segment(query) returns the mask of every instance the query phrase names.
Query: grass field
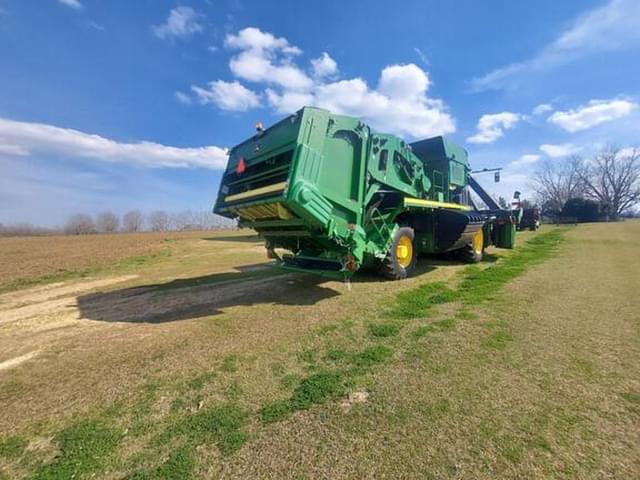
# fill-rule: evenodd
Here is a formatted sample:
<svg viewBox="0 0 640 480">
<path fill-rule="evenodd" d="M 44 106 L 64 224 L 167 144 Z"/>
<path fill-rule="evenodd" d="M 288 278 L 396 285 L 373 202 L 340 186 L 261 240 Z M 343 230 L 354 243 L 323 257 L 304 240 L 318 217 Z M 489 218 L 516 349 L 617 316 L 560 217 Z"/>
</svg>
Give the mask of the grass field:
<svg viewBox="0 0 640 480">
<path fill-rule="evenodd" d="M 481 266 L 467 266 L 436 259 L 422 260 L 418 276 L 401 282 L 387 282 L 373 276 L 356 276 L 351 286 L 308 275 L 286 273 L 268 266 L 259 240 L 242 232 L 149 237 L 150 244 L 126 250 L 127 236 L 93 237 L 82 247 L 85 254 L 65 263 L 64 239 L 48 255 L 46 242 L 37 247 L 41 254 L 28 275 L 0 279 L 0 425 L 0 478 L 482 478 L 640 478 L 640 457 L 640 221 L 615 224 L 591 224 L 519 234 L 519 247 L 512 251 L 493 250 Z M 20 272 L 30 254 L 2 249 L 2 270 Z M 100 262 L 91 262 L 91 251 L 107 252 Z"/>
<path fill-rule="evenodd" d="M 189 241 L 198 240 L 215 235 L 211 232 L 190 232 L 150 232 L 130 234 L 89 235 L 71 236 L 64 235 L 13 237 L 0 237 L 0 292 L 10 291 L 19 288 L 107 273 L 116 273 L 154 262 L 160 258 L 176 253 L 175 243 L 191 246 Z M 234 235 L 238 232 L 228 232 L 224 235 Z"/>
</svg>

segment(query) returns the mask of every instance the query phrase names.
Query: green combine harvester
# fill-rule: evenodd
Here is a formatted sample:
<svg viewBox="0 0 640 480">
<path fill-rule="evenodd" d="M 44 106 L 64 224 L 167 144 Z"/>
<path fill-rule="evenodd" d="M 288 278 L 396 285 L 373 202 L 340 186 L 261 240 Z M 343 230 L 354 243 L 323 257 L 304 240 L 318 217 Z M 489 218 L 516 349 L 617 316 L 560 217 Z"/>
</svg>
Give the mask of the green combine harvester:
<svg viewBox="0 0 640 480">
<path fill-rule="evenodd" d="M 228 164 L 222 178 L 214 213 L 238 220 L 240 226 L 254 229 L 264 238 L 268 256 L 290 269 L 349 276 L 363 267 L 376 267 L 388 278 L 399 279 L 407 277 L 415 270 L 418 253 L 433 254 L 452 252 L 465 262 L 481 261 L 485 247 L 492 245 L 502 248 L 514 248 L 516 220 L 512 212 L 501 209 L 470 175 L 467 152 L 443 137 L 436 137 L 408 144 L 395 135 L 377 133 L 359 119 L 335 114 L 314 107 L 306 107 L 267 129 L 257 126 L 257 134 L 230 150 Z M 470 186 L 490 208 L 478 211 L 469 193 Z M 275 249 L 283 249 L 290 253 L 279 255 Z"/>
</svg>

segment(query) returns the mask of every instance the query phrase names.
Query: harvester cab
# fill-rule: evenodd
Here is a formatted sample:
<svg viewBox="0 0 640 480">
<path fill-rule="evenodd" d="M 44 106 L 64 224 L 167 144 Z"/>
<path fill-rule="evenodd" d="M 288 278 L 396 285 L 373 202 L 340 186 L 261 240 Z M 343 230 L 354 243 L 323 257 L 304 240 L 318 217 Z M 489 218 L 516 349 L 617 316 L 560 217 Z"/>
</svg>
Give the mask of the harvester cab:
<svg viewBox="0 0 640 480">
<path fill-rule="evenodd" d="M 255 229 L 264 239 L 268 254 L 287 268 L 329 274 L 350 275 L 362 267 L 377 267 L 389 278 L 403 278 L 412 273 L 419 253 L 453 252 L 468 261 L 479 261 L 486 246 L 492 244 L 506 248 L 513 248 L 514 235 L 504 233 L 511 228 L 511 219 L 502 212 L 475 210 L 469 195 L 470 174 L 466 151 L 442 136 L 407 144 L 398 136 L 375 133 L 359 119 L 335 114 L 318 108 L 306 107 L 267 129 L 258 129 L 255 135 L 230 150 L 228 165 L 222 177 L 214 212 L 238 220 L 240 226 Z"/>
</svg>

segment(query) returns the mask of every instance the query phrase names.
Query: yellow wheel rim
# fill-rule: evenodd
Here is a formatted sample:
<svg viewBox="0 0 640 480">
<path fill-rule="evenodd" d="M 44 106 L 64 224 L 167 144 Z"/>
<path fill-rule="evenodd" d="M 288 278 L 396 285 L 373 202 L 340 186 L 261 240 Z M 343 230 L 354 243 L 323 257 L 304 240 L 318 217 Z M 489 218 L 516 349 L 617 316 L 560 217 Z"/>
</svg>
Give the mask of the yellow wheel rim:
<svg viewBox="0 0 640 480">
<path fill-rule="evenodd" d="M 413 243 L 411 239 L 406 236 L 401 236 L 397 244 L 396 251 L 396 258 L 398 263 L 401 267 L 406 268 L 411 264 L 413 256 Z"/>
<path fill-rule="evenodd" d="M 484 244 L 484 238 L 483 229 L 481 229 L 473 236 L 472 246 L 474 253 L 478 255 L 482 253 Z"/>
</svg>

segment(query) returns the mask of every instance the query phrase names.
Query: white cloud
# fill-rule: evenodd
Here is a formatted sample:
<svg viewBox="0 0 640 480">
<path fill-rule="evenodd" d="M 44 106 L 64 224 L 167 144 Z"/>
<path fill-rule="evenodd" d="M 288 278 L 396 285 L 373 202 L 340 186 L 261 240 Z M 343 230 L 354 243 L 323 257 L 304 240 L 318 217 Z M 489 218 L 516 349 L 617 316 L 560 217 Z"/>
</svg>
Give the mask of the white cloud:
<svg viewBox="0 0 640 480">
<path fill-rule="evenodd" d="M 9 156 L 25 156 L 29 154 L 28 150 L 23 147 L 19 145 L 10 143 L 6 143 L 1 137 L 0 139 L 0 156 L 4 155 Z"/>
<path fill-rule="evenodd" d="M 495 114 L 488 114 L 482 115 L 478 122 L 476 134 L 466 139 L 469 143 L 485 144 L 493 143 L 504 135 L 504 131 L 514 127 L 516 123 L 521 120 L 521 115 L 516 113 L 508 112 L 503 112 Z"/>
<path fill-rule="evenodd" d="M 413 64 L 406 65 L 394 65 L 384 68 L 381 74 L 378 86 L 378 91 L 391 99 L 403 101 L 419 101 L 420 97 L 424 95 L 430 84 L 427 74 L 420 68 Z"/>
<path fill-rule="evenodd" d="M 204 27 L 200 22 L 201 15 L 196 12 L 193 8 L 186 6 L 178 6 L 171 10 L 167 19 L 163 24 L 152 27 L 154 35 L 161 39 L 174 38 L 185 38 L 199 32 L 203 31 Z"/>
<path fill-rule="evenodd" d="M 233 111 L 243 111 L 260 106 L 260 101 L 258 95 L 251 90 L 245 87 L 237 81 L 227 82 L 220 80 L 209 82 L 207 90 L 196 86 L 191 87 L 198 97 L 200 103 L 205 104 L 211 103 L 224 110 Z"/>
<path fill-rule="evenodd" d="M 553 110 L 553 106 L 552 105 L 547 103 L 537 105 L 533 110 L 532 113 L 534 115 L 542 115 L 549 112 Z"/>
<path fill-rule="evenodd" d="M 269 103 L 273 107 L 280 113 L 289 114 L 299 109 L 303 106 L 312 105 L 316 102 L 313 94 L 308 92 L 285 91 L 281 94 L 270 88 L 267 88 L 265 92 Z"/>
<path fill-rule="evenodd" d="M 313 72 L 315 77 L 320 78 L 333 77 L 338 73 L 337 64 L 333 58 L 326 52 L 323 52 L 321 56 L 315 59 L 312 59 L 311 61 Z"/>
<path fill-rule="evenodd" d="M 297 55 L 301 53 L 300 49 L 294 46 L 290 45 L 288 41 L 284 38 L 278 38 L 268 32 L 263 32 L 259 29 L 255 27 L 248 27 L 238 32 L 238 35 L 228 34 L 225 40 L 225 44 L 232 48 L 243 50 L 280 50 L 287 54 Z"/>
<path fill-rule="evenodd" d="M 45 124 L 14 121 L 0 118 L 0 136 L 6 144 L 16 146 L 20 155 L 25 155 L 38 152 L 80 158 L 86 158 L 109 162 L 120 162 L 149 167 L 200 167 L 212 169 L 223 169 L 227 159 L 227 150 L 216 146 L 189 148 L 172 147 L 152 142 L 122 143 L 97 135 Z"/>
<path fill-rule="evenodd" d="M 455 131 L 455 122 L 440 100 L 428 98 L 426 94 L 429 84 L 428 75 L 414 64 L 388 66 L 381 72 L 377 89 L 371 89 L 363 79 L 357 78 L 315 85 L 312 91 L 301 94 L 286 91 L 281 95 L 272 91 L 268 93 L 269 103 L 281 113 L 290 113 L 305 105 L 312 105 L 327 109 L 335 113 L 355 116 L 362 118 L 378 130 L 408 135 L 414 138 L 448 134 Z"/>
<path fill-rule="evenodd" d="M 530 59 L 498 68 L 482 77 L 472 79 L 472 89 L 478 91 L 487 89 L 503 87 L 511 81 L 534 72 L 543 71 L 592 54 L 626 48 L 640 42 L 640 3 L 636 0 L 611 0 L 604 5 L 589 11 L 579 17 L 552 42 Z"/>
<path fill-rule="evenodd" d="M 422 137 L 447 134 L 455 131 L 455 122 L 442 101 L 427 96 L 430 80 L 426 72 L 414 64 L 386 66 L 382 71 L 376 88 L 370 87 L 365 80 L 358 78 L 328 81 L 330 77 L 337 75 L 339 66 L 326 52 L 312 61 L 312 76 L 304 72 L 293 60 L 301 51 L 287 40 L 251 26 L 225 38 L 225 45 L 229 48 L 241 50 L 229 60 L 230 70 L 235 77 L 264 85 L 264 92 L 269 106 L 279 113 L 289 114 L 304 106 L 310 105 L 328 109 L 336 113 L 361 117 L 376 129 L 416 137 Z M 257 107 L 260 102 L 250 102 L 245 108 Z M 192 87 L 206 92 L 212 90 Z"/>
<path fill-rule="evenodd" d="M 184 105 L 189 105 L 193 103 L 191 97 L 184 93 L 180 91 L 176 91 L 175 93 L 175 97 L 178 102 Z"/>
<path fill-rule="evenodd" d="M 226 46 L 233 49 L 239 49 L 240 53 L 232 57 L 229 64 L 231 71 L 236 77 L 253 82 L 262 82 L 277 85 L 289 90 L 306 90 L 312 87 L 313 82 L 302 70 L 292 63 L 291 57 L 301 53 L 300 49 L 291 45 L 285 38 L 278 38 L 271 34 L 254 27 L 242 29 L 237 35 L 229 34 L 224 41 Z"/>
<path fill-rule="evenodd" d="M 582 106 L 575 110 L 563 111 L 558 111 L 552 114 L 548 119 L 548 121 L 557 125 L 569 132 L 573 133 L 579 131 L 588 129 L 602 123 L 614 120 L 627 115 L 633 111 L 638 105 L 628 100 L 620 99 L 614 99 L 612 100 L 591 100 L 587 106 Z"/>
<path fill-rule="evenodd" d="M 548 156 L 552 158 L 565 157 L 577 153 L 580 149 L 580 148 L 570 143 L 564 144 L 544 144 L 540 145 L 539 149 Z"/>
<path fill-rule="evenodd" d="M 521 156 L 516 160 L 512 161 L 509 165 L 511 167 L 521 168 L 525 168 L 539 161 L 541 156 L 537 154 L 525 154 Z"/>
<path fill-rule="evenodd" d="M 60 3 L 66 6 L 76 9 L 82 9 L 83 7 L 82 3 L 78 0 L 58 0 L 59 2 Z"/>
</svg>

